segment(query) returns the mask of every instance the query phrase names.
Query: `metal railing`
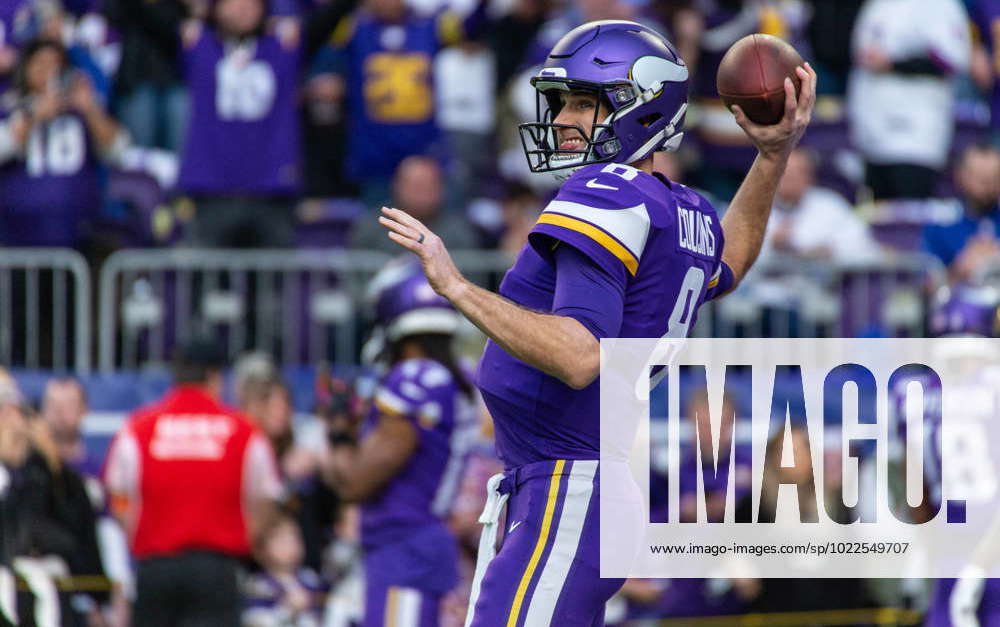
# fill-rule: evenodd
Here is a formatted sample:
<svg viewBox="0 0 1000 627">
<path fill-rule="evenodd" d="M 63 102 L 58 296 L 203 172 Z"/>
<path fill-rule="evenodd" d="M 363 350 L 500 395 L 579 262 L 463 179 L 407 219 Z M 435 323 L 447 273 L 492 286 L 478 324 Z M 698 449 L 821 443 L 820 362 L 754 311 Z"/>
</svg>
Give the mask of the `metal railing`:
<svg viewBox="0 0 1000 627">
<path fill-rule="evenodd" d="M 759 262 L 736 291 L 702 309 L 692 335 L 703 337 L 847 337 L 874 334 L 914 337 L 922 335 L 933 289 L 946 282 L 946 271 L 937 258 L 921 253 L 888 253 L 876 260 L 836 267 L 819 261 L 805 261 L 798 257 L 772 256 Z"/>
<path fill-rule="evenodd" d="M 73 369 L 82 373 L 90 372 L 91 365 L 91 280 L 87 263 L 80 254 L 70 249 L 0 248 L 0 363 L 30 368 L 44 367 L 59 370 Z"/>
<path fill-rule="evenodd" d="M 306 364 L 331 359 L 343 363 L 355 362 L 368 319 L 364 301 L 366 284 L 391 258 L 380 253 L 339 250 L 206 250 L 178 248 L 162 250 L 122 250 L 111 255 L 102 266 L 99 282 L 98 359 L 100 370 L 133 369 L 167 362 L 171 349 L 197 319 L 215 325 L 232 356 L 249 347 L 269 351 L 283 364 Z M 937 259 L 916 253 L 888 255 L 874 263 L 837 268 L 821 263 L 778 257 L 763 260 L 737 291 L 701 309 L 694 336 L 833 337 L 877 332 L 892 335 L 920 336 L 933 287 L 945 283 L 946 273 Z M 0 364 L 90 371 L 92 354 L 91 279 L 82 256 L 66 249 L 1 249 L 0 260 Z M 513 259 L 498 251 L 455 251 L 455 263 L 475 282 L 495 291 Z"/>
<path fill-rule="evenodd" d="M 392 259 L 388 255 L 362 251 L 332 250 L 205 250 L 180 248 L 168 250 L 121 250 L 108 258 L 100 273 L 99 365 L 102 372 L 166 362 L 171 348 L 196 319 L 216 325 L 225 338 L 230 356 L 250 348 L 271 352 L 284 364 L 313 363 L 331 358 L 342 363 L 355 362 L 365 321 L 364 295 L 369 279 Z M 495 288 L 512 261 L 506 254 L 489 251 L 455 251 L 454 262 L 480 284 Z"/>
<path fill-rule="evenodd" d="M 369 279 L 390 260 L 387 256 L 375 253 L 338 250 L 204 250 L 179 248 L 167 250 L 120 250 L 109 257 L 102 268 L 100 278 L 99 367 L 105 372 L 120 368 L 131 368 L 168 361 L 170 348 L 189 331 L 195 319 L 214 325 L 224 337 L 231 357 L 251 346 L 279 356 L 280 363 L 313 363 L 327 358 L 327 349 L 332 342 L 336 361 L 354 361 L 357 345 L 356 312 Z"/>
</svg>

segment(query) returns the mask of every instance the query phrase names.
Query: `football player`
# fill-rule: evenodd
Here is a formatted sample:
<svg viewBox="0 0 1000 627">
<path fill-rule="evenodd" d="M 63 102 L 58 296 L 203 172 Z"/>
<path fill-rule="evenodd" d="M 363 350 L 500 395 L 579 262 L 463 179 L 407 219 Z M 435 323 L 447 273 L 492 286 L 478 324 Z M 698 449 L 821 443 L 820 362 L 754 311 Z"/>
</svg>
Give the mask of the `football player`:
<svg viewBox="0 0 1000 627">
<path fill-rule="evenodd" d="M 802 83 L 799 94 L 787 78 L 785 115 L 779 124 L 765 127 L 754 124 L 735 106 L 734 116 L 760 152 L 722 222 L 704 197 L 653 172 L 653 152 L 678 147 L 687 106 L 688 70 L 671 44 L 655 31 L 627 20 L 585 23 L 560 39 L 532 83 L 538 93 L 538 121 L 520 127 L 532 171 L 553 172 L 565 180 L 557 196 L 544 210 L 497 295 L 471 284 L 456 268 L 438 236 L 404 211 L 384 207 L 381 221 L 392 240 L 418 255 L 431 285 L 489 337 L 478 371 L 478 384 L 495 424 L 497 450 L 507 470 L 488 484 L 491 496 L 481 521 L 486 522 L 467 623 L 476 627 L 557 625 L 563 627 L 602 625 L 605 602 L 623 582 L 599 577 L 599 476 L 615 469 L 599 468 L 599 339 L 606 337 L 685 337 L 696 319 L 699 305 L 734 288 L 758 255 L 775 190 L 789 156 L 810 121 L 817 77 L 808 65 L 795 69 Z M 506 501 L 507 533 L 494 557 L 492 531 Z M 622 487 L 622 493 L 639 494 L 633 485 Z M 603 486 L 618 497 L 618 486 Z"/>
<path fill-rule="evenodd" d="M 943 357 L 965 373 L 961 389 L 948 390 L 948 398 L 962 398 L 964 428 L 950 432 L 948 440 L 944 440 L 940 420 L 924 432 L 924 452 L 937 458 L 934 463 L 924 462 L 925 489 L 924 508 L 915 512 L 918 518 L 929 519 L 941 508 L 943 476 L 937 473 L 942 467 L 943 449 L 954 452 L 959 445 L 964 451 L 962 458 L 949 455 L 949 473 L 960 474 L 967 488 L 974 492 L 989 492 L 993 487 L 981 486 L 977 489 L 975 482 L 993 482 L 994 473 L 987 467 L 978 466 L 986 457 L 982 455 L 970 455 L 969 437 L 978 438 L 968 426 L 990 428 L 1000 415 L 1000 398 L 997 394 L 1000 379 L 995 356 L 989 353 L 990 344 L 977 344 L 978 350 L 970 354 L 968 343 L 956 348 L 945 344 Z M 959 627 L 1000 626 L 1000 580 L 985 578 L 1000 559 L 1000 517 L 980 541 L 970 561 L 957 579 L 941 579 L 937 581 L 931 599 L 925 624 L 931 627 Z M 962 286 L 942 290 L 930 320 L 930 335 L 938 337 L 997 337 L 1000 330 L 1000 301 L 996 292 L 990 288 Z M 943 394 L 939 379 L 921 381 L 925 407 L 937 405 L 939 413 Z M 906 443 L 905 409 L 901 402 L 905 397 L 905 389 L 891 389 L 890 394 L 897 408 L 899 442 Z M 899 473 L 906 473 L 901 451 L 896 451 L 891 461 Z"/>
<path fill-rule="evenodd" d="M 439 623 L 441 599 L 457 584 L 457 545 L 444 521 L 457 493 L 468 447 L 478 433 L 475 391 L 452 352 L 451 339 L 460 319 L 450 303 L 436 294 L 415 264 L 388 267 L 377 278 L 376 318 L 387 343 L 382 352 L 389 369 L 376 388 L 373 406 L 357 440 L 349 422 L 335 422 L 328 431 L 331 448 L 329 481 L 346 500 L 361 502 L 361 541 L 364 554 L 365 590 L 364 626 L 436 627 Z"/>
</svg>

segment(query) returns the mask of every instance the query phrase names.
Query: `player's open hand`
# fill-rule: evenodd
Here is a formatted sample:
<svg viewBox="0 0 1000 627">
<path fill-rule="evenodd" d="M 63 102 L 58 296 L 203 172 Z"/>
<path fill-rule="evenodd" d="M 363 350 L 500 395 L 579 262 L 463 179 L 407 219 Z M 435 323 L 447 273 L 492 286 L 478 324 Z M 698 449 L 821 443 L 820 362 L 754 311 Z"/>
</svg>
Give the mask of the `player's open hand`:
<svg viewBox="0 0 1000 627">
<path fill-rule="evenodd" d="M 464 279 L 453 262 L 442 240 L 421 222 L 404 211 L 392 208 L 382 207 L 379 222 L 388 229 L 388 237 L 405 248 L 415 253 L 420 258 L 423 269 L 429 283 L 437 293 L 450 300 L 454 290 L 461 288 Z"/>
<path fill-rule="evenodd" d="M 817 76 L 810 64 L 806 63 L 795 70 L 801 81 L 800 93 L 796 95 L 793 81 L 789 78 L 785 78 L 785 111 L 782 119 L 778 124 L 765 126 L 752 122 L 737 104 L 732 106 L 736 121 L 744 130 L 763 157 L 785 159 L 796 146 L 804 133 L 810 121 L 816 98 L 816 88 Z"/>
</svg>

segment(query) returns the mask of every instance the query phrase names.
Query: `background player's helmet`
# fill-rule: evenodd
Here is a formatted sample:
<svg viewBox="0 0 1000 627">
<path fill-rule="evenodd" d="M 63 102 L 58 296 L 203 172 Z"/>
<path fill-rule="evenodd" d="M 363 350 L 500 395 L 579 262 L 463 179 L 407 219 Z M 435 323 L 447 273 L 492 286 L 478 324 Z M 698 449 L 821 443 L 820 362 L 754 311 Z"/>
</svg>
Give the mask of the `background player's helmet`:
<svg viewBox="0 0 1000 627">
<path fill-rule="evenodd" d="M 374 305 L 376 325 L 383 331 L 386 340 L 393 342 L 410 335 L 427 334 L 454 334 L 459 326 L 459 315 L 452 305 L 432 289 L 418 264 L 407 262 L 392 264 L 382 271 L 373 279 L 369 293 Z"/>
<path fill-rule="evenodd" d="M 521 138 L 532 173 L 564 170 L 598 162 L 632 163 L 646 158 L 658 150 L 676 150 L 683 135 L 681 131 L 687 107 L 688 69 L 673 46 L 654 30 L 635 22 L 608 20 L 587 23 L 569 32 L 553 47 L 544 66 L 531 81 L 537 92 L 537 122 L 520 125 Z M 588 91 L 597 94 L 611 113 L 603 120 L 598 120 L 595 108 L 593 132 L 589 136 L 577 127 L 586 142 L 585 148 L 577 150 L 560 150 L 555 129 L 566 126 L 552 123 L 561 108 L 559 92 Z"/>
<path fill-rule="evenodd" d="M 1000 309 L 1000 296 L 995 289 L 986 287 L 958 286 L 954 288 L 943 288 L 935 297 L 936 302 L 929 321 L 929 329 L 931 337 L 954 336 L 971 336 L 994 337 L 1000 335 Z"/>
</svg>

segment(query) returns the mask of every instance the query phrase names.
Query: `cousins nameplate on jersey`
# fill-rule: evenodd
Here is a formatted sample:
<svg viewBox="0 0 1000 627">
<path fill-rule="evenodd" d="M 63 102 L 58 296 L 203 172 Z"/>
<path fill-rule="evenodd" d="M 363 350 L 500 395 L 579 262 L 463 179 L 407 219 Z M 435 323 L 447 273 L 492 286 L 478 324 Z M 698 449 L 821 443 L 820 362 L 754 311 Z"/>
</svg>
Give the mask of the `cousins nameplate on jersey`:
<svg viewBox="0 0 1000 627">
<path fill-rule="evenodd" d="M 681 249 L 705 257 L 714 257 L 716 253 L 716 242 L 713 230 L 713 216 L 704 213 L 694 208 L 687 208 L 678 204 L 677 209 L 678 221 L 679 245 Z"/>
</svg>

